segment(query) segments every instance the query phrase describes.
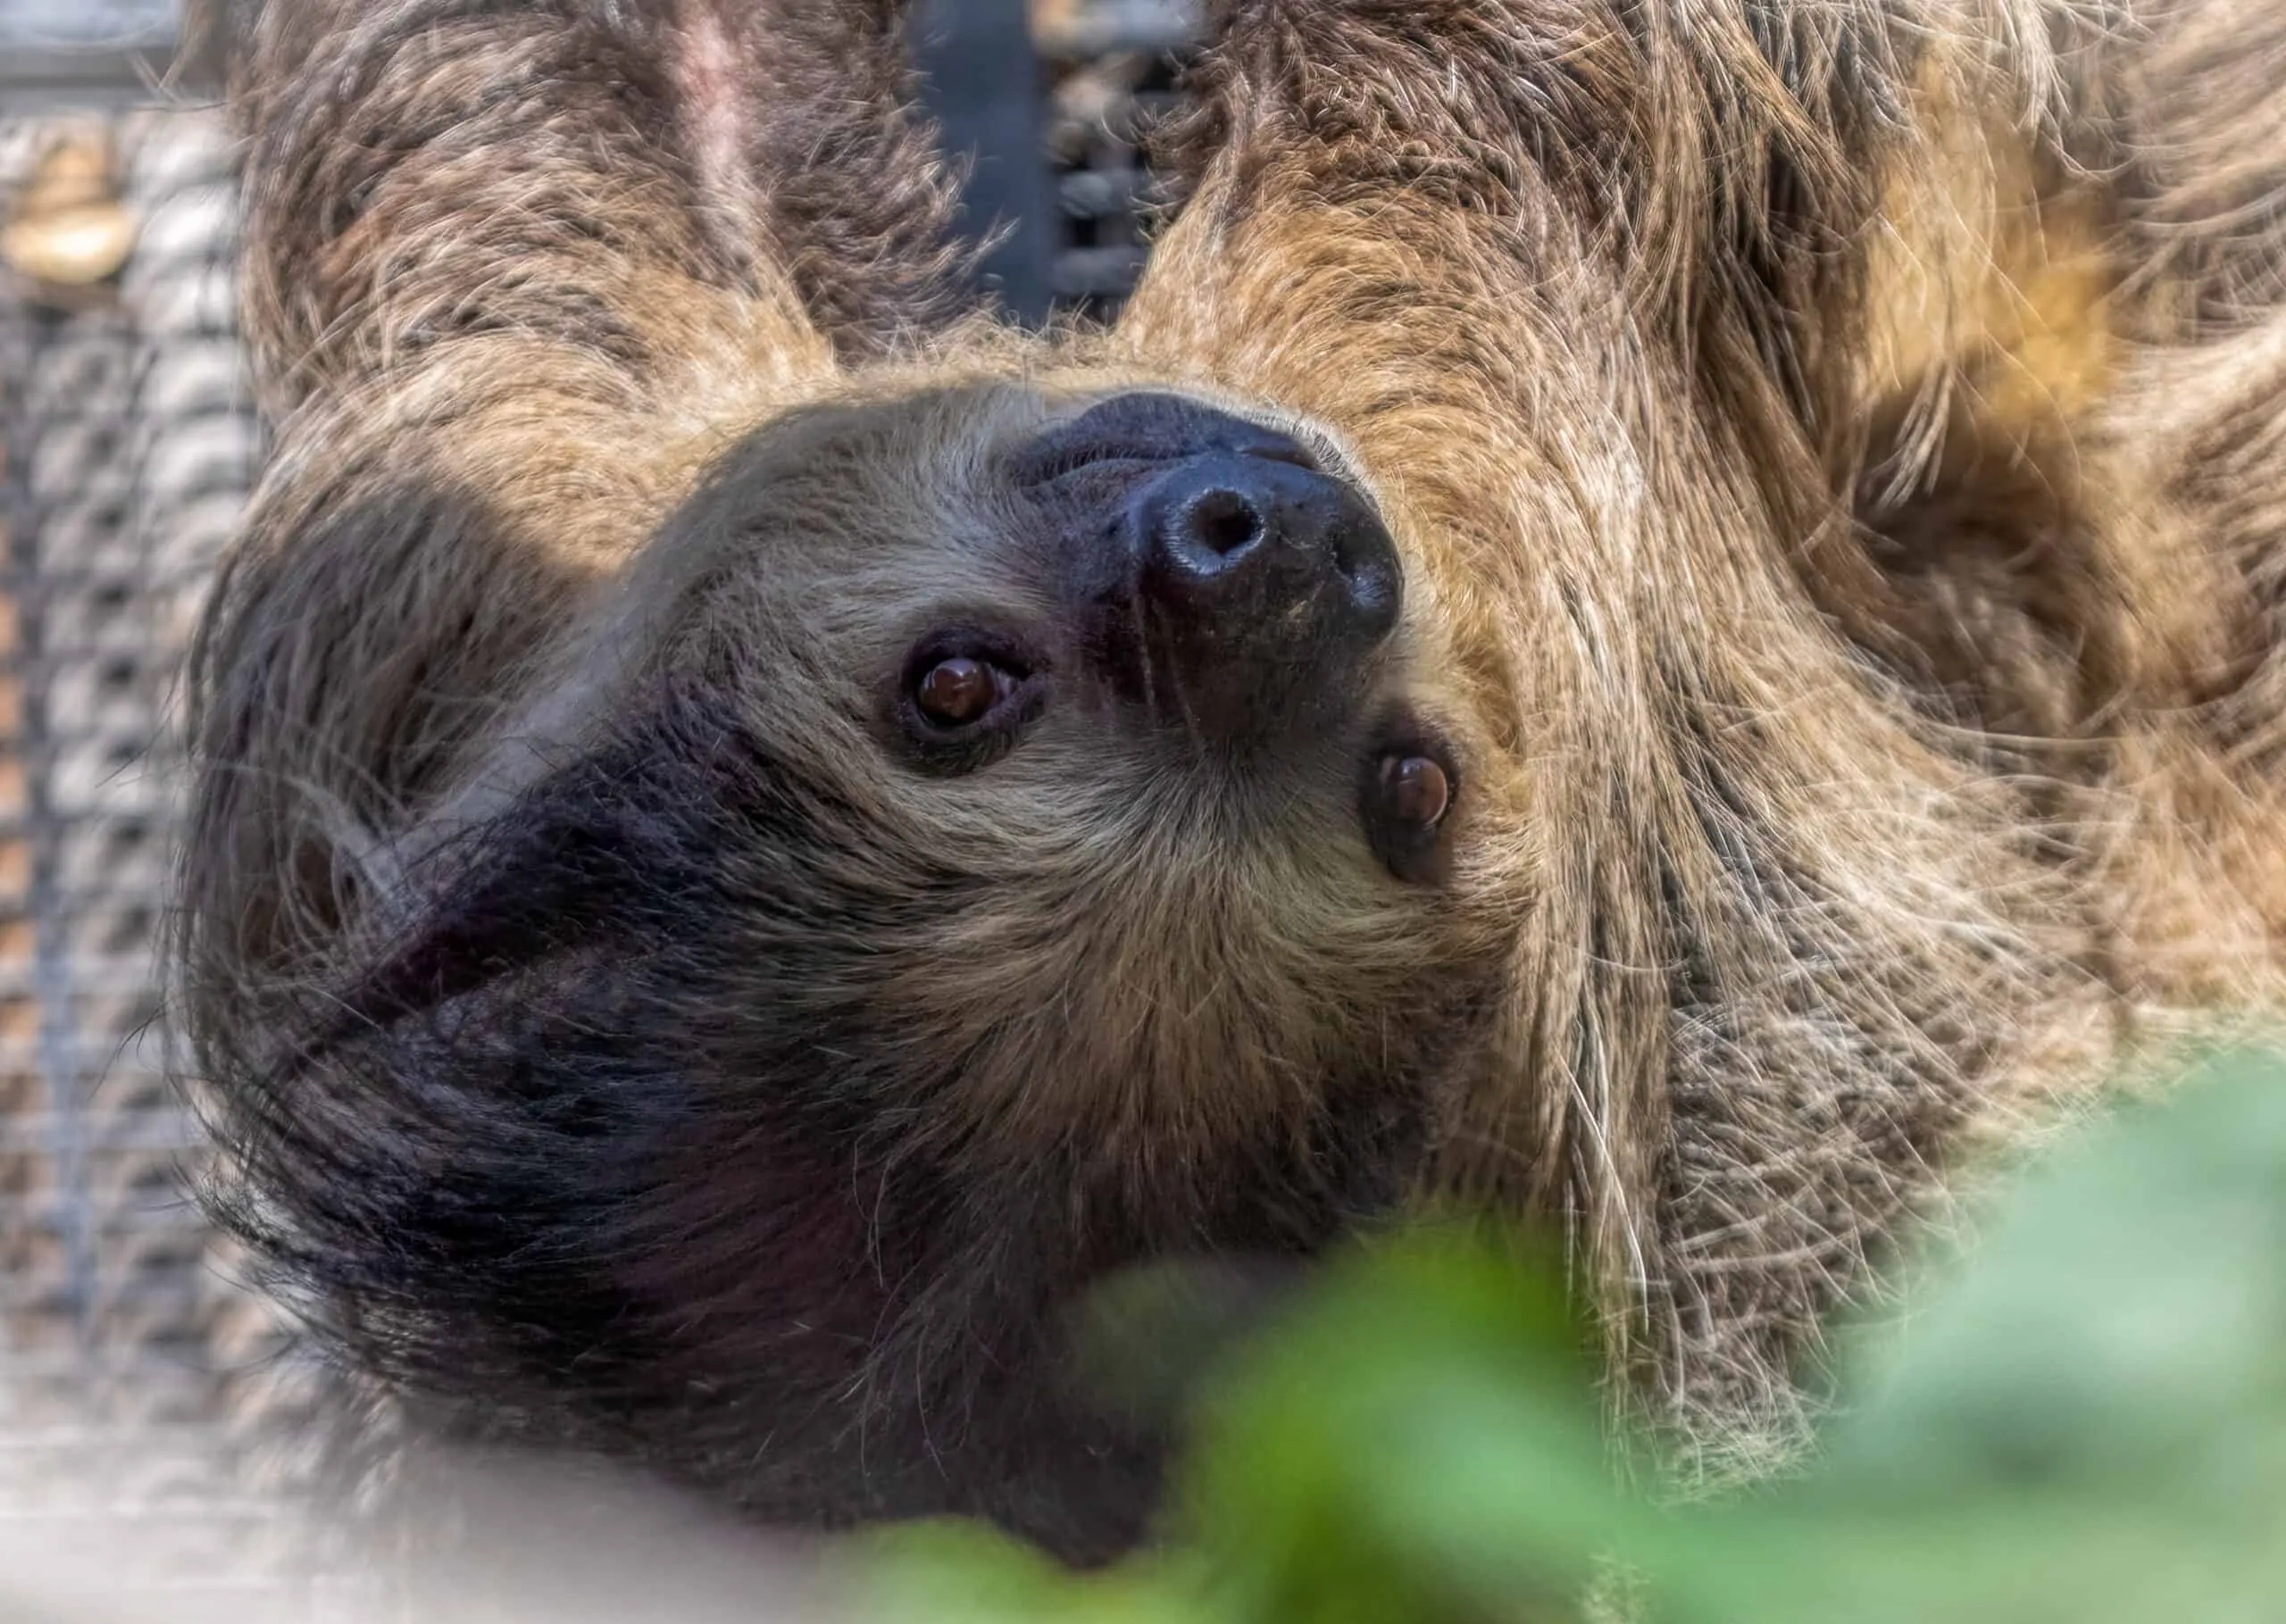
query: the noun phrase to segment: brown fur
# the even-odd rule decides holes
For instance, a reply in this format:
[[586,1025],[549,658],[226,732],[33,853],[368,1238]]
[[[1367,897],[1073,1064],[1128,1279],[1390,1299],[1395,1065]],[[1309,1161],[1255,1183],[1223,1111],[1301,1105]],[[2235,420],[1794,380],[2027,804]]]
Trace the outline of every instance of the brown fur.
[[[279,446],[193,672],[203,765],[185,882],[187,1012],[244,1176],[230,1206],[366,1369],[414,1389],[505,1408],[531,1436],[643,1453],[775,1515],[838,1519],[952,1506],[985,1510],[1080,1553],[1132,1533],[1155,1447],[1054,1397],[1047,1325],[1078,1285],[1119,1262],[1197,1248],[1307,1255],[1371,1214],[1453,1195],[1562,1222],[1632,1393],[1729,1458],[1797,1428],[1822,1320],[1974,1141],[2020,1132],[2148,1037],[2202,1011],[2269,1014],[2278,996],[2286,529],[2286,15],[2254,0],[1255,1],[1226,6],[1172,158],[1186,201],[1118,329],[1036,342],[943,317],[945,193],[900,103],[890,7],[346,3],[276,8],[248,26],[238,96],[254,139],[248,309]],[[1440,884],[1404,886],[1372,865],[1342,785],[1261,805],[1173,746],[1060,709],[989,770],[941,780],[900,765],[872,726],[905,639],[960,594],[1043,616],[997,459],[1075,406],[1139,382],[1198,390],[1336,446],[1389,519],[1408,579],[1389,690],[1452,742],[1464,778]]]

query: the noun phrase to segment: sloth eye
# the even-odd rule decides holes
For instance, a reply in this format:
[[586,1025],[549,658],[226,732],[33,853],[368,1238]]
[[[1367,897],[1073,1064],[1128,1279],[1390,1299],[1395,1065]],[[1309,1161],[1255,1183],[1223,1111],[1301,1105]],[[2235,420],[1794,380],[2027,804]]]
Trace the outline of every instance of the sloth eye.
[[947,629],[921,642],[908,655],[893,708],[904,753],[912,764],[934,773],[957,774],[972,771],[1000,757],[1044,708],[1047,696],[1046,675],[1015,642],[1002,635],[973,629]]
[[946,728],[963,727],[981,720],[1014,684],[1007,673],[983,661],[957,656],[940,661],[924,671],[914,688],[914,704],[926,719]]
[[1394,877],[1409,882],[1434,884],[1443,878],[1446,863],[1444,828],[1457,794],[1457,777],[1449,754],[1440,744],[1425,737],[1389,746],[1371,759],[1363,776],[1362,808],[1368,843]]
[[1438,762],[1425,756],[1414,755],[1385,759],[1381,770],[1382,794],[1388,815],[1399,825],[1425,831],[1439,822],[1450,801],[1450,778]]

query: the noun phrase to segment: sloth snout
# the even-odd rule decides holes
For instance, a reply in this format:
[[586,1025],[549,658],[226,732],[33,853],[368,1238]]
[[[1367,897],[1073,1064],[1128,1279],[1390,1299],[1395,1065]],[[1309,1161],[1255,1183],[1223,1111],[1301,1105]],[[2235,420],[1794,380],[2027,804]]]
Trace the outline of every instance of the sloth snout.
[[1130,562],[1144,655],[1174,686],[1186,721],[1211,734],[1239,739],[1279,730],[1343,704],[1356,694],[1368,656],[1397,624],[1400,578],[1394,544],[1372,509],[1341,479],[1289,462],[1241,452],[1213,451],[1178,461],[1138,485],[1128,502],[1118,537]]
[[1330,472],[1293,437],[1175,394],[1141,392],[1112,397],[1060,427],[1030,447],[1020,479],[1055,516],[1068,596],[1085,615],[1083,649],[1107,687],[1160,721],[1214,743],[1259,744],[1340,716],[1365,692],[1376,650],[1396,627],[1402,590],[1396,545],[1371,504],[1349,482]]

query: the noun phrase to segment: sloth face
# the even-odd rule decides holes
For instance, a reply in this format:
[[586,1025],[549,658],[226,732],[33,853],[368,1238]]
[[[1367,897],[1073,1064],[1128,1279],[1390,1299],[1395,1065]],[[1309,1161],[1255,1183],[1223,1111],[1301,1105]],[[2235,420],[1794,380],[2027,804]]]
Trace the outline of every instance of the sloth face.
[[[793,413],[740,445],[650,544],[574,656],[584,679],[549,696],[540,732],[611,739],[606,754],[689,756],[680,729],[711,725],[784,812],[785,847],[755,849],[751,913],[772,922],[747,964],[779,1004],[851,1020],[846,1053],[896,1055],[897,1095],[1045,1153],[1116,1139],[1116,1156],[1191,1154],[1248,1124],[1308,1121],[1332,1079],[1406,1079],[1448,1043],[1455,988],[1484,947],[1446,883],[1470,825],[1470,766],[1454,720],[1423,699],[1405,610],[1406,568],[1374,504],[1331,440],[1159,389],[1059,396],[990,386]],[[733,872],[747,842],[717,826],[703,842]]]
[[[981,1503],[947,1459],[1025,1457],[1097,1473],[1125,1458],[1092,1432],[1076,1445],[1042,1375],[1056,1313],[1105,1270],[1175,1252],[1303,1255],[1400,1196],[1432,1132],[1440,1080],[1481,1036],[1514,914],[1457,885],[1472,830],[1473,752],[1464,718],[1439,706],[1407,606],[1407,568],[1371,496],[1326,436],[1161,390],[1072,391],[992,384],[796,411],[735,446],[597,604],[565,669],[443,816],[421,904],[344,1004],[357,1019],[328,1062],[351,1070],[362,1122],[397,1100],[402,1148],[321,1197],[384,1203],[355,1218],[410,1274],[385,1293],[422,1317],[372,1356],[449,1389],[455,1360],[530,1383],[530,1404],[621,1439],[668,1439],[681,1465],[764,1504],[913,1510]],[[1004,1461],[981,1474],[1002,1488],[1035,1480]]]

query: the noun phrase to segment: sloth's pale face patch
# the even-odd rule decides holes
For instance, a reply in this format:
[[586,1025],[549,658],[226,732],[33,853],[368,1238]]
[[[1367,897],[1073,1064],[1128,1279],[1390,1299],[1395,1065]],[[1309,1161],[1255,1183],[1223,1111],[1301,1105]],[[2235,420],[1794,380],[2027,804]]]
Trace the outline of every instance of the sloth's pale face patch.
[[733,455],[637,566],[630,596],[671,599],[669,643],[742,663],[768,649],[778,671],[740,685],[740,698],[845,770],[857,765],[955,820],[1004,795],[1121,822],[1156,809],[1249,844],[1342,834],[1358,855],[1405,885],[1440,879],[1465,782],[1448,730],[1415,699],[1403,561],[1375,505],[1330,443],[1169,390],[1133,389],[1072,399],[987,386],[880,406],[813,410],[765,428]]
[[1156,729],[1177,737],[1193,772],[1234,780],[1279,777],[1362,712],[1386,712],[1361,768],[1356,811],[1372,852],[1398,879],[1431,879],[1456,775],[1443,747],[1402,736],[1421,731],[1388,702],[1389,641],[1397,626],[1404,586],[1395,545],[1374,508],[1343,473],[1294,436],[1174,394],[1139,390],[1114,395],[1024,441],[1001,471],[1027,509],[1014,528],[1046,536],[1039,554],[1053,608],[949,604],[908,653],[892,709],[910,746],[939,774],[964,775],[995,765],[1061,702],[1094,703],[1106,731]]

